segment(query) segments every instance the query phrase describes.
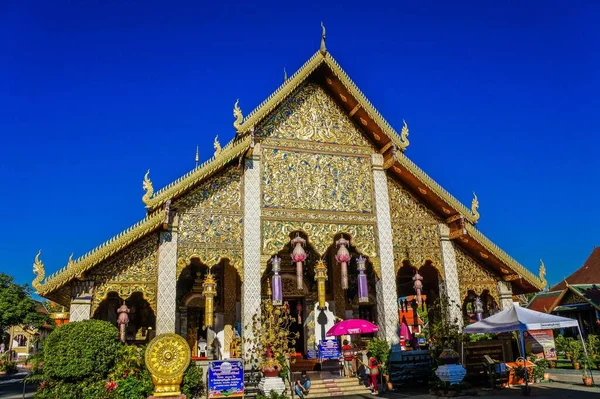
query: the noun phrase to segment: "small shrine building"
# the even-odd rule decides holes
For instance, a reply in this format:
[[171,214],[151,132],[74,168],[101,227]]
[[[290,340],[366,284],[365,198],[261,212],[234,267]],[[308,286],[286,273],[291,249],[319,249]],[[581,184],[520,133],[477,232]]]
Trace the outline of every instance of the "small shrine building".
[[[399,317],[398,298],[415,294],[413,277],[418,272],[422,279],[422,294],[430,306],[444,293],[454,305],[445,310],[460,322],[471,319],[467,308],[477,299],[485,315],[513,304],[511,295],[538,291],[545,286],[544,269],[536,276],[479,232],[475,226],[479,218],[477,197],[467,208],[408,158],[409,132],[406,122],[399,133],[378,112],[330,54],[322,37],[321,48],[295,73],[287,78],[267,99],[244,117],[239,101],[233,109],[235,137],[222,147],[215,138],[215,156],[161,189],[155,191],[148,171],[143,182],[146,217],[77,259],[70,258],[65,266],[47,277],[40,254],[35,258],[33,287],[42,296],[70,308],[70,322],[92,318],[117,322],[117,309],[125,302],[130,309],[126,340],[145,343],[154,334],[177,332],[187,339],[193,349],[219,341],[221,356],[227,356],[237,334],[252,339],[251,319],[260,309],[261,297],[280,295],[269,286],[275,269],[281,279],[281,300],[301,322],[295,327],[300,335],[296,350],[303,353],[316,343],[305,320],[311,320],[319,294],[324,294],[329,309],[338,319],[359,318],[373,321],[380,327],[380,336],[393,343],[398,342]],[[317,283],[324,272],[327,278],[320,293]],[[322,262],[327,269],[317,273],[314,267]]]

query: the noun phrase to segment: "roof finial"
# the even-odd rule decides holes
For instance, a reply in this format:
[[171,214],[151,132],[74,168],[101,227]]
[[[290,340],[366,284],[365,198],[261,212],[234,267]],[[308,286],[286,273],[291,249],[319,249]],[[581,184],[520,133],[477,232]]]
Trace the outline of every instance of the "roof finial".
[[399,146],[400,144],[400,149],[403,151],[408,147],[410,143],[408,139],[409,131],[406,121],[403,118],[403,125],[400,136],[400,141]]
[[218,139],[218,135],[217,135],[214,140],[214,144],[213,144],[215,151],[215,155],[218,155],[221,151],[222,149],[220,143]]
[[195,157],[195,162],[197,168],[199,161],[199,146],[197,145]]
[[471,207],[471,211],[473,214],[473,222],[476,224],[480,217],[480,215],[478,211],[479,205],[479,201],[474,191],[473,193],[473,197]]
[[242,111],[239,106],[239,98],[235,103],[234,105],[233,114],[236,119],[233,124],[234,127],[238,132],[243,120],[243,116]]
[[539,278],[543,285],[543,289],[544,288],[547,286],[547,282],[545,278],[546,273],[546,269],[544,263],[542,259],[540,259],[539,274]]
[[288,79],[287,72],[285,66],[283,70],[284,72],[284,84]]
[[322,31],[321,43],[320,48],[320,52],[324,55],[327,53],[326,44],[325,45],[326,39],[326,30],[324,25],[322,21],[321,23]]
[[145,194],[143,195],[142,200],[146,206],[149,206],[151,202],[151,198],[154,192],[153,186],[149,176],[150,171],[149,168],[144,177],[143,186],[144,191],[145,189]]
[[40,258],[41,252],[41,248],[35,257],[33,267],[33,271],[36,276],[32,282],[32,285],[34,289],[39,292],[42,286],[42,282],[45,277],[45,272],[44,265]]

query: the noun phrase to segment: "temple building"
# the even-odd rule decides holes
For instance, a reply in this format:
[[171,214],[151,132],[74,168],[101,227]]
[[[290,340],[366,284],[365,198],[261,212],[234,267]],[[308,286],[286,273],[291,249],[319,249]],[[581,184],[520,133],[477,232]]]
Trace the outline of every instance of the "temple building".
[[70,308],[70,322],[92,318],[118,322],[117,310],[125,303],[130,310],[125,339],[131,342],[144,342],[156,334],[175,332],[185,337],[199,356],[230,356],[237,336],[252,339],[251,318],[259,311],[261,300],[268,297],[290,309],[300,336],[295,349],[304,354],[316,344],[312,325],[318,321],[319,295],[324,295],[327,311],[340,319],[361,318],[377,323],[382,338],[398,343],[399,317],[398,298],[415,295],[415,274],[421,276],[419,291],[429,306],[445,294],[456,305],[444,309],[460,322],[471,319],[474,310],[485,316],[513,304],[512,295],[539,291],[545,286],[544,269],[536,276],[494,244],[474,227],[479,218],[477,197],[467,208],[411,161],[407,155],[409,129],[405,122],[399,133],[383,118],[328,52],[323,35],[320,49],[253,111],[244,116],[239,101],[233,106],[235,137],[222,147],[216,139],[214,156],[160,190],[154,190],[149,172],[143,178],[145,218],[77,259],[70,258],[64,267],[47,277],[40,254],[35,258],[33,287],[42,296]]
[[[591,334],[600,334],[600,247],[596,247],[582,266],[562,281],[552,287],[546,292],[540,292],[531,300],[527,307],[533,310],[571,318],[578,320],[584,335]],[[574,333],[573,330],[567,333]]]

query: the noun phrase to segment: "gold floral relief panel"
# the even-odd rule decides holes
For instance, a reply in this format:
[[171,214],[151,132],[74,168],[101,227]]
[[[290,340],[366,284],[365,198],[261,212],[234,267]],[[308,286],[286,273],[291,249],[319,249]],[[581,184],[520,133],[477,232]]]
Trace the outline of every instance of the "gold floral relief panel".
[[427,206],[420,202],[417,198],[398,182],[394,179],[388,176],[388,186],[390,205],[390,215],[392,220],[396,219],[425,221],[438,224],[442,220],[434,214]]
[[157,234],[152,234],[135,242],[114,256],[101,263],[89,272],[89,278],[93,280],[96,286],[102,283],[111,283],[134,282],[146,281],[155,282],[157,277],[158,257],[158,238]]
[[481,295],[484,290],[488,290],[491,296],[498,302],[498,287],[497,285],[498,277],[477,261],[458,246],[455,247],[457,267],[461,300],[465,299],[469,290],[474,291],[477,295]]
[[200,245],[204,244],[213,245],[242,245],[243,229],[243,217],[240,215],[216,214],[205,214],[185,213],[180,216],[178,242],[183,245],[187,244]]
[[308,243],[321,255],[325,254],[329,246],[334,245],[334,238],[337,233],[345,233],[351,236],[351,244],[360,252],[366,256],[372,258],[377,257],[377,241],[375,235],[375,225],[330,224],[306,222],[262,220],[262,253],[265,255],[271,255],[277,253],[285,247],[290,242],[290,233],[297,231],[301,231],[307,234],[308,238]]
[[200,211],[208,209],[218,209],[241,210],[241,184],[242,172],[241,168],[229,167],[223,172],[207,180],[176,201],[174,206],[180,209],[181,213]]
[[345,156],[315,153],[307,153],[269,148],[264,148],[263,153],[264,164],[263,171],[262,198],[263,208],[277,208],[311,210],[342,211],[361,213],[373,213],[372,186],[372,178],[370,158],[354,156]]
[[401,222],[393,219],[392,224],[393,244],[396,273],[401,266],[404,260],[408,260],[412,266],[418,268],[425,264],[426,261],[431,261],[433,265],[440,273],[443,277],[443,270],[441,256],[440,236],[438,224],[427,223]]
[[313,83],[309,83],[300,87],[264,122],[257,128],[257,136],[262,137],[269,137],[299,140],[304,140],[353,146],[366,146],[371,147],[371,145],[360,130],[334,100],[319,86]]

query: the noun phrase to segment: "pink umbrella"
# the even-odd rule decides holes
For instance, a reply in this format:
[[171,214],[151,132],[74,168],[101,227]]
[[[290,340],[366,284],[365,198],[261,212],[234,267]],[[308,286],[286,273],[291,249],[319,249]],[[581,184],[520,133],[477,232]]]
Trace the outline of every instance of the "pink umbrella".
[[378,332],[378,326],[368,321],[359,319],[349,319],[337,323],[329,329],[326,335],[329,336],[356,335],[354,334],[367,334],[371,333]]

